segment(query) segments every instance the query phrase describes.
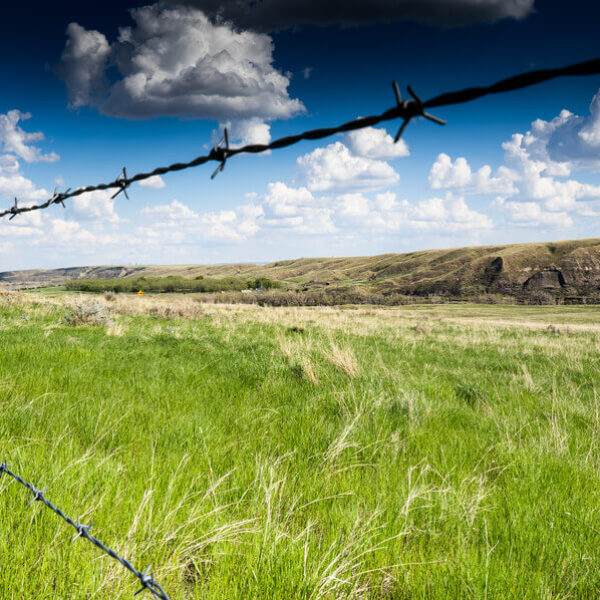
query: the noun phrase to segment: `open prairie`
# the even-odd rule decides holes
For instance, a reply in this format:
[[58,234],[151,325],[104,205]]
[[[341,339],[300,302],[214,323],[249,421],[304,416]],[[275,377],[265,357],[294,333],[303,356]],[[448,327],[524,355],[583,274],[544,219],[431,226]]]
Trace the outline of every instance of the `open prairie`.
[[[38,487],[69,516],[94,523],[93,534],[141,569],[151,563],[156,578],[173,599],[318,599],[593,598],[600,588],[600,378],[600,306],[489,306],[460,304],[396,307],[285,308],[200,304],[191,296],[82,296],[6,293],[0,299],[0,459]],[[130,598],[139,582],[113,560],[82,539],[72,541],[73,530],[7,476],[0,478],[0,599],[40,598],[103,599]]]

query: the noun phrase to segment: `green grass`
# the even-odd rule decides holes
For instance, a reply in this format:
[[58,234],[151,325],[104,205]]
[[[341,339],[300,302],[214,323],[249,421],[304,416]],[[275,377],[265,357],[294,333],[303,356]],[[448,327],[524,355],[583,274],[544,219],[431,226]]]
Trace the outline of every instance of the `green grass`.
[[[355,310],[200,307],[196,318],[166,320],[146,315],[116,314],[114,326],[68,326],[61,322],[65,307],[30,299],[5,301],[0,308],[0,456],[70,516],[94,523],[93,534],[141,568],[153,564],[156,578],[174,599],[407,598],[593,598],[600,590],[600,468],[599,333],[600,307],[509,307],[458,305]],[[5,476],[0,481],[0,598],[129,598],[138,587],[132,575],[83,539],[70,543],[75,531]],[[547,323],[556,324],[562,333],[545,330]]]
[[65,286],[61,285],[62,286],[50,286],[42,288],[26,289],[21,292],[26,293],[46,295],[54,296],[59,295],[71,295],[78,292],[67,290]]

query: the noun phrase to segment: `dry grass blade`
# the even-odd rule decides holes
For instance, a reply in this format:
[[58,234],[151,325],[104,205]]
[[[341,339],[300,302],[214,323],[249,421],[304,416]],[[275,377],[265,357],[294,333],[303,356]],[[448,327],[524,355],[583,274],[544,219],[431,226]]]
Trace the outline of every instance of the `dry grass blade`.
[[353,350],[350,346],[342,347],[334,342],[331,342],[330,350],[325,353],[325,358],[341,372],[351,378],[353,378],[359,375],[361,371],[360,367]]

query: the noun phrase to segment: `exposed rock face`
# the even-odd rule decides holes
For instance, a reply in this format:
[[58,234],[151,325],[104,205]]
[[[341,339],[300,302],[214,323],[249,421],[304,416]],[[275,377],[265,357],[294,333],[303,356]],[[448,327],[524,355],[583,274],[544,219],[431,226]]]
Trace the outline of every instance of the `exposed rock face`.
[[560,289],[565,286],[565,280],[560,270],[555,268],[540,270],[526,280],[522,287],[526,290],[545,290]]
[[566,284],[582,291],[600,287],[600,245],[587,248],[578,248],[562,258],[558,266],[562,271]]
[[489,289],[498,279],[503,270],[504,263],[503,258],[499,256],[494,259],[491,262],[484,270],[484,274],[482,280],[484,284]]
[[530,294],[539,291],[547,291],[557,300],[568,297],[572,300],[579,298],[600,299],[600,246],[595,239],[567,242],[560,242],[553,244],[531,244],[506,248],[511,251],[504,254],[502,269],[495,273],[494,267],[498,264],[491,260],[482,272],[481,281],[489,292],[518,297],[526,300]]

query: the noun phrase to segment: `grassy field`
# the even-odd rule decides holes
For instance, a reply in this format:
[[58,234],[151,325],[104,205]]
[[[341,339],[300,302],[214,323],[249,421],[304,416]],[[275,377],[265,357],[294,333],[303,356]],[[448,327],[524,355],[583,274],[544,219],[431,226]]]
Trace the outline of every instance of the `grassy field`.
[[[73,325],[86,310],[81,297],[31,294],[4,294],[0,299],[0,456],[70,516],[95,524],[92,533],[142,569],[152,563],[156,578],[173,599],[316,599],[596,598],[600,591],[600,379],[600,307],[550,307],[453,305],[382,308],[272,308],[199,304],[191,298],[121,296],[111,303],[95,296],[90,313],[98,325]],[[32,494],[5,476],[0,479],[0,599],[129,599],[139,586],[132,574],[83,539],[70,542],[75,532],[40,503],[30,504]]]

